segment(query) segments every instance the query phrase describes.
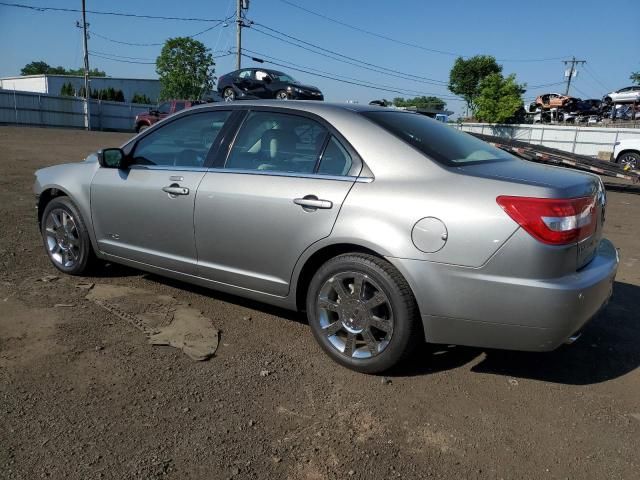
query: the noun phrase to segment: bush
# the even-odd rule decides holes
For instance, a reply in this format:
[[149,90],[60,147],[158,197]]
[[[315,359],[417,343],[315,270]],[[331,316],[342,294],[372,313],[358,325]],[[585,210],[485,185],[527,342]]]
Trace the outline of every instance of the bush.
[[146,96],[146,94],[135,93],[131,101],[133,103],[146,104],[150,105],[155,103],[153,100]]

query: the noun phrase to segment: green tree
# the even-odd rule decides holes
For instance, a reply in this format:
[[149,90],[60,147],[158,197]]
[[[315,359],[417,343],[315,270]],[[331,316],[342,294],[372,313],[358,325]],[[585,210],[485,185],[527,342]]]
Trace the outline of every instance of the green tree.
[[[63,66],[53,67],[42,61],[34,61],[25,65],[21,70],[21,75],[37,75],[41,74],[60,75],[75,75],[84,76],[84,68],[74,69],[65,69]],[[105,77],[106,73],[95,68],[89,71],[90,77]]]
[[165,43],[159,56],[156,61],[156,72],[158,73],[161,86],[160,100],[175,98],[194,100],[198,99],[213,88],[214,83],[215,61],[210,51],[202,42],[186,37],[169,38]]
[[153,100],[146,96],[146,94],[135,93],[132,98],[131,101],[133,103],[145,104],[149,105],[155,103]]
[[428,109],[432,109],[441,111],[445,109],[446,105],[446,102],[439,98],[434,96],[416,96],[418,97],[404,99],[406,98],[398,97],[394,98],[393,103],[396,107],[414,107]]
[[60,93],[61,96],[74,96],[74,90],[73,86],[71,82],[67,82],[62,85]]
[[492,74],[498,74],[502,72],[502,66],[498,64],[493,56],[479,55],[465,59],[459,56],[455,61],[450,73],[448,87],[451,92],[464,98],[467,105],[472,111],[475,111],[475,99],[479,94],[481,81],[486,77]]
[[524,91],[524,85],[517,84],[515,74],[512,74],[505,78],[501,73],[494,73],[487,76],[480,82],[479,89],[479,93],[475,99],[475,116],[481,121],[493,123],[503,123],[514,117],[518,110],[523,107],[522,95]]
[[636,72],[632,72],[630,76],[630,80],[637,84],[640,84],[640,71]]

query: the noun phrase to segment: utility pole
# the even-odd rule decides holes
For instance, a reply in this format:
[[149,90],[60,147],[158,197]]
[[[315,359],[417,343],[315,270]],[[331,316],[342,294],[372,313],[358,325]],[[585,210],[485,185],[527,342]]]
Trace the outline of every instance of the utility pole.
[[248,10],[249,6],[249,0],[237,0],[237,10],[236,14],[237,32],[237,50],[236,69],[241,69],[242,47],[242,28],[244,27],[243,18],[243,11]]
[[85,94],[84,107],[85,127],[88,131],[91,129],[90,122],[90,101],[89,72],[89,56],[88,52],[86,10],[85,0],[82,0],[82,16],[83,38],[84,60],[84,80]]
[[568,74],[567,79],[567,87],[566,85],[565,95],[568,95],[571,83],[572,78],[576,73],[576,64],[585,64],[587,60],[576,60],[575,56],[573,56],[572,59],[573,60],[563,61],[564,65],[571,64]]

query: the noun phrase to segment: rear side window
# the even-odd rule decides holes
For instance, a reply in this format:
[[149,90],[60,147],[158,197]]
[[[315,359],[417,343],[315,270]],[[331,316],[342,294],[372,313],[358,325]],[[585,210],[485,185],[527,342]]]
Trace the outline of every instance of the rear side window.
[[320,174],[338,176],[343,176],[347,174],[351,168],[352,162],[351,156],[349,154],[341,144],[332,136],[325,150],[322,155],[321,161],[317,173]]
[[185,107],[185,102],[176,102],[175,105],[175,112],[177,112],[184,109]]
[[367,118],[420,151],[434,161],[449,166],[459,166],[484,162],[510,160],[514,158],[509,154],[486,143],[468,134],[459,131],[452,127],[422,115],[413,113],[392,111],[372,111],[361,113]]
[[271,112],[251,112],[239,131],[224,168],[229,169],[256,170],[264,171],[298,173],[313,173],[328,131],[316,121],[300,116]]

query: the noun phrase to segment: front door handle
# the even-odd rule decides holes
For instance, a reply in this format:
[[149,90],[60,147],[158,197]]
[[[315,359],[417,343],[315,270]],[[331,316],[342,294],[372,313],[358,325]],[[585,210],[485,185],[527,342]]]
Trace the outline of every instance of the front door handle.
[[181,187],[177,184],[171,184],[173,185],[163,187],[162,190],[167,193],[171,196],[184,195],[188,195],[189,193],[189,189],[185,187]]
[[326,209],[331,209],[333,205],[332,201],[319,199],[314,195],[308,195],[302,198],[297,198],[293,200],[294,204],[302,206],[305,210]]

